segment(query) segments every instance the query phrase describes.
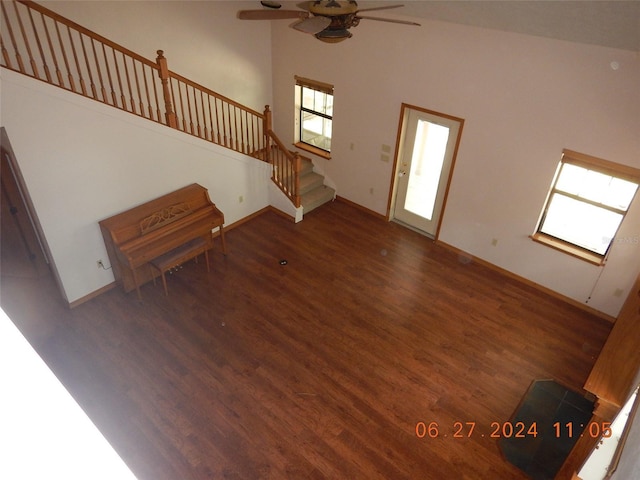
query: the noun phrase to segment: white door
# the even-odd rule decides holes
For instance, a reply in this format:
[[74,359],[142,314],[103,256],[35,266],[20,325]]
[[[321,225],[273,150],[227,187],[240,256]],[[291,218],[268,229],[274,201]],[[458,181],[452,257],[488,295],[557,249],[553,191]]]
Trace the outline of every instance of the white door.
[[393,218],[434,238],[436,237],[445,201],[446,194],[463,120],[431,112],[406,108],[403,115],[401,138],[397,161],[395,190],[396,194],[393,210]]

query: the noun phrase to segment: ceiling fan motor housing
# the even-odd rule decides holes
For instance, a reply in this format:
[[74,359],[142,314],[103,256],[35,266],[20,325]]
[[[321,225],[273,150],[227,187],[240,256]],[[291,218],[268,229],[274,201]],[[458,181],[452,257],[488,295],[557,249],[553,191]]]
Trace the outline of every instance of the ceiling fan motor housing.
[[337,16],[354,14],[358,11],[358,6],[356,2],[352,0],[320,0],[318,1],[310,2],[309,7],[309,11],[315,15],[326,16],[332,17]]
[[358,10],[358,6],[356,2],[352,0],[343,1],[331,0],[321,0],[310,3],[309,10],[313,15],[319,16],[323,16],[331,18],[331,23],[326,29],[314,35],[316,38],[327,43],[337,43],[352,37],[348,29],[358,24],[360,20],[355,16]]

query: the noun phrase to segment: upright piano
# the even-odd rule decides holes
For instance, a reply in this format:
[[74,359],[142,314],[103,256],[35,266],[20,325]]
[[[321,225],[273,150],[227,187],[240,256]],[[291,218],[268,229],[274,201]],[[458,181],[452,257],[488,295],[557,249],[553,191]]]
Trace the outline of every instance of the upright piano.
[[152,260],[175,249],[185,245],[197,238],[202,238],[210,249],[213,245],[212,229],[218,228],[222,246],[222,251],[226,254],[223,225],[225,216],[210,200],[207,189],[197,184],[192,184],[103,220],[99,224],[116,280],[126,292],[136,289],[140,297],[139,287],[154,277],[154,273],[148,265]]

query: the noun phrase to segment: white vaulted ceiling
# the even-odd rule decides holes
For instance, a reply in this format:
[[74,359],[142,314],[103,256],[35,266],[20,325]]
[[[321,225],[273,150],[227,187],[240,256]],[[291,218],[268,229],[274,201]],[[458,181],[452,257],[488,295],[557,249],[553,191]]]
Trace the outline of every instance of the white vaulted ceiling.
[[[372,0],[366,1],[358,1],[359,8],[367,8],[386,5],[404,5],[404,7],[393,10],[367,13],[367,15],[393,18],[412,17],[470,25],[486,28],[513,32],[634,51],[640,51],[640,0],[456,0],[408,0],[400,1]],[[299,1],[283,1],[283,8],[295,8]]]

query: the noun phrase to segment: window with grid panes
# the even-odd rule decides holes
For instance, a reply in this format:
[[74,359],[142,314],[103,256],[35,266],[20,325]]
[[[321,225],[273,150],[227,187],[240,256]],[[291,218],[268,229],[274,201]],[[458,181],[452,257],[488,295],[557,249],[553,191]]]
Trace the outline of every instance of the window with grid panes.
[[304,149],[328,158],[331,151],[331,146],[333,111],[333,86],[328,84],[296,76],[296,128],[295,137],[297,146]]
[[533,239],[597,264],[602,264],[612,244],[621,239],[617,238],[617,233],[637,192],[640,181],[640,170],[568,150],[564,150]]

